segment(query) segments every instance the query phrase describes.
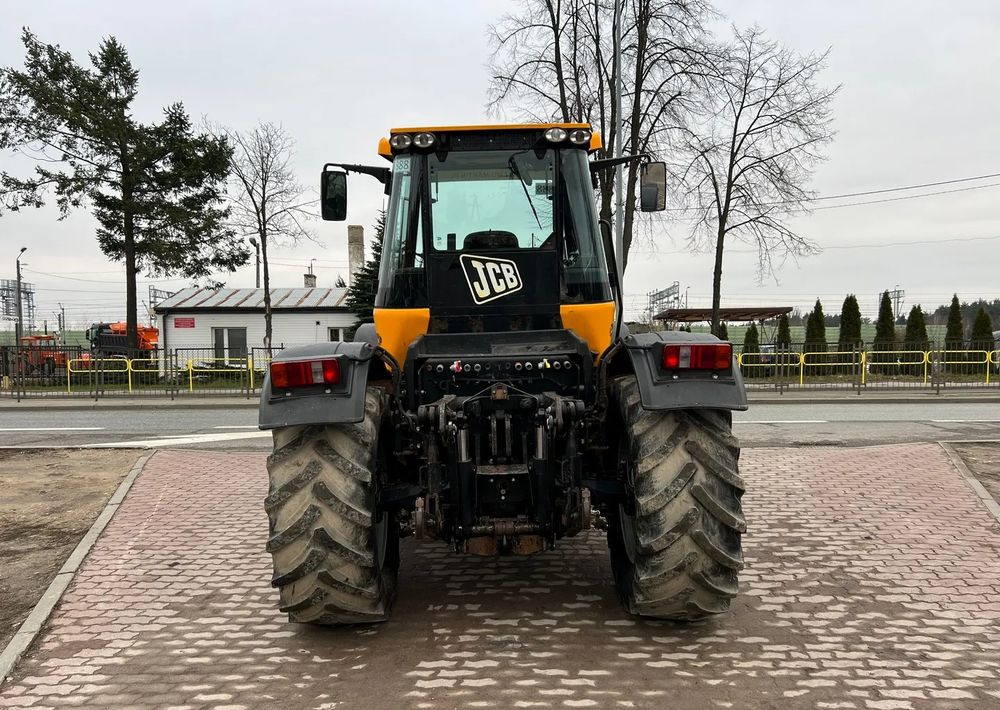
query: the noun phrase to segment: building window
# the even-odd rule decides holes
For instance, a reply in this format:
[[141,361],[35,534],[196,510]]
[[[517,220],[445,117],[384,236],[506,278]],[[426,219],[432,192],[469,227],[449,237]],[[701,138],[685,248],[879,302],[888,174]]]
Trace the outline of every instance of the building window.
[[224,361],[231,359],[245,359],[247,355],[247,328],[212,328],[214,351],[214,356],[217,360]]
[[341,342],[345,340],[344,335],[344,328],[328,327],[328,338],[330,342]]

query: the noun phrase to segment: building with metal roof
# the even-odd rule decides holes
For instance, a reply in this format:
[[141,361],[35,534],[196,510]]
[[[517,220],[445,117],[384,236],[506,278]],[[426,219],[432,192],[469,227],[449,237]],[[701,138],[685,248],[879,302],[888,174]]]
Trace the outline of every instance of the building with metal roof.
[[[219,288],[189,287],[158,302],[153,308],[161,332],[160,343],[162,350],[189,350],[193,357],[227,359],[244,357],[249,350],[264,347],[264,290],[252,288]],[[270,293],[272,312],[272,347],[281,347],[344,339],[346,332],[355,323],[356,317],[344,304],[347,292],[345,287],[306,287],[302,288],[271,288]]]

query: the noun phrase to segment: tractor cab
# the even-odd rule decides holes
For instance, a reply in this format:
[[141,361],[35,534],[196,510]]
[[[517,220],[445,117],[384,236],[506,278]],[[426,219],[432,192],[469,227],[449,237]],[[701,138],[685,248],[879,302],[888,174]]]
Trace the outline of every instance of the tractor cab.
[[324,219],[346,218],[346,171],[366,172],[384,182],[389,199],[374,320],[381,345],[402,363],[408,346],[418,335],[570,329],[582,338],[595,357],[610,345],[616,310],[611,287],[613,257],[608,233],[598,221],[589,155],[601,149],[601,138],[586,124],[531,125],[393,129],[379,146],[379,154],[393,163],[391,169],[328,163],[322,178]]

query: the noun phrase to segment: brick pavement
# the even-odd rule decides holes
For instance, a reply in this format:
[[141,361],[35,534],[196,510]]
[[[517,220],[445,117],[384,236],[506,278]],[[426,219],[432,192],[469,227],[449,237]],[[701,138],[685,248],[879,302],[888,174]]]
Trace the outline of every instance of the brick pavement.
[[530,558],[475,559],[455,556],[438,543],[405,544],[400,598],[391,623],[362,629],[317,629],[287,624],[274,607],[261,501],[267,485],[261,455],[168,451],[154,456],[71,586],[40,641],[0,692],[0,708],[534,708],[608,707],[733,708],[983,709],[1000,707],[1000,530],[936,445],[745,450],[743,470],[751,485],[744,502],[749,524],[742,595],[728,615],[692,627],[642,621],[623,616],[613,596],[604,539],[596,533],[563,542],[556,552]]

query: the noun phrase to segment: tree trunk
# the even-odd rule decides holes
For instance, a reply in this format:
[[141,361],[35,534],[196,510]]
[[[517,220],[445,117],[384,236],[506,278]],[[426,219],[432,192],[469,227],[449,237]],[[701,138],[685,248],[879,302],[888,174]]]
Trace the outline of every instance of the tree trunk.
[[[645,71],[645,60],[648,49],[648,39],[649,7],[644,3],[640,3],[637,11],[636,24],[636,59],[633,79],[632,104],[630,112],[630,140],[627,146],[633,155],[638,154],[642,148],[639,144],[641,125],[641,108]],[[632,242],[636,208],[636,180],[639,168],[639,162],[634,160],[626,165],[626,193],[624,203],[622,274],[624,274],[627,266],[630,247]],[[626,145],[623,141],[621,153],[625,153]]]
[[549,0],[546,4],[553,36],[554,65],[558,87],[560,111],[563,122],[569,122],[569,115],[564,72],[563,74],[561,39],[561,8],[555,7],[552,0]]
[[269,266],[267,252],[267,245],[266,230],[261,230],[260,237],[261,256],[263,271],[264,305],[265,329],[264,345],[269,357],[271,350],[272,328],[272,313],[269,280]]
[[129,357],[134,357],[139,351],[137,327],[138,327],[137,306],[136,261],[134,234],[134,225],[132,215],[126,211],[124,217],[124,233],[126,280],[126,306],[127,346]]
[[712,334],[719,336],[720,326],[721,285],[725,228],[720,224],[718,230],[715,257],[715,263],[713,275],[713,289],[712,306],[711,329]]
[[135,357],[139,351],[137,327],[138,327],[137,306],[136,261],[135,229],[131,188],[128,170],[124,168],[123,160],[122,186],[123,227],[124,247],[124,259],[126,271],[126,344],[128,357]]

